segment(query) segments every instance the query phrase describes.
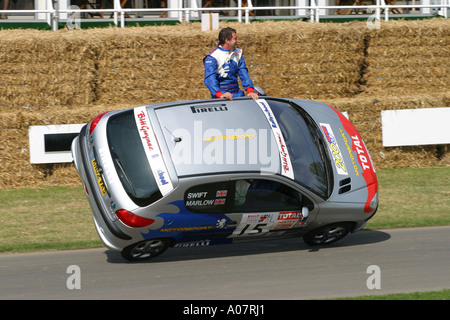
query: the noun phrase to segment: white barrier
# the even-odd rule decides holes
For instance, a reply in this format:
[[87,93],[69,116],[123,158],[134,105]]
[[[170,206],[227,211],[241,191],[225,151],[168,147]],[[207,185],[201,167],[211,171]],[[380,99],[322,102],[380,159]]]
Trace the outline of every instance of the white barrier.
[[445,144],[450,144],[450,129],[449,125],[450,115],[450,108],[426,108],[422,109],[386,110],[381,112],[383,147],[404,146],[428,145]]
[[[254,14],[256,19],[265,19],[265,16],[258,16],[258,11],[265,10],[292,10],[296,13],[291,18],[308,17],[311,22],[320,22],[320,18],[327,12],[332,9],[339,10],[363,10],[370,16],[368,20],[372,19],[380,20],[382,12],[384,11],[384,20],[389,21],[390,11],[394,9],[437,9],[437,14],[447,19],[450,8],[450,0],[438,0],[440,4],[431,4],[431,0],[422,0],[429,3],[417,5],[393,5],[387,4],[382,0],[376,0],[376,5],[355,5],[339,6],[323,5],[321,0],[311,0],[309,5],[279,6],[271,6],[259,7],[253,6],[251,0],[247,1],[247,6],[243,6],[242,0],[237,0],[237,7],[216,7],[200,8],[197,4],[195,0],[186,1],[180,0],[168,0],[172,7],[164,8],[121,8],[120,0],[114,0],[114,8],[110,9],[75,9],[67,8],[67,0],[45,0],[47,9],[31,10],[0,10],[0,14],[5,13],[9,14],[13,13],[34,14],[40,17],[45,16],[45,21],[52,26],[53,31],[58,29],[58,21],[64,21],[72,16],[84,13],[98,13],[109,14],[113,16],[113,21],[116,26],[125,27],[126,14],[138,13],[142,14],[146,13],[153,14],[160,12],[167,12],[170,18],[188,22],[194,17],[196,18],[200,17],[200,13],[207,13],[215,11],[231,12],[237,11],[235,18],[238,22],[242,22],[242,15],[243,11],[245,24],[250,22],[250,11]],[[307,1],[297,0],[295,2],[299,4]],[[60,2],[66,6],[60,6]],[[356,19],[360,15],[354,15]],[[227,19],[233,19],[228,16]]]

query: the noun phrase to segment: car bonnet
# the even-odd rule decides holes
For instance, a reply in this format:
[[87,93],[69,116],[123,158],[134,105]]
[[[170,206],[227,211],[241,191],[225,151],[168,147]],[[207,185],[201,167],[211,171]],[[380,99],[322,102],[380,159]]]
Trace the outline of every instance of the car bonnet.
[[272,152],[277,149],[277,144],[268,119],[262,110],[261,104],[250,99],[236,99],[232,101],[223,100],[195,101],[175,106],[154,108],[159,123],[174,166],[178,176],[187,176],[230,172],[256,172],[279,173],[281,169],[279,152]]
[[367,198],[364,210],[371,213],[370,202],[376,195],[378,188],[378,184],[375,170],[368,150],[361,136],[352,123],[340,112],[332,106],[316,102],[299,100],[294,102],[303,108],[313,117],[320,129],[324,137],[328,149],[334,172],[335,182],[334,194],[344,195],[348,194],[351,198],[351,193],[367,188]]

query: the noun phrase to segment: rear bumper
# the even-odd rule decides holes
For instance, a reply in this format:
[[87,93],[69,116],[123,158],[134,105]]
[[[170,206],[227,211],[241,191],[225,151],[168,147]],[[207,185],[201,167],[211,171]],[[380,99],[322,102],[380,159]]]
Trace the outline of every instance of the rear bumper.
[[120,250],[120,247],[114,243],[122,243],[132,239],[132,237],[124,233],[109,217],[99,192],[96,181],[93,179],[90,167],[86,138],[86,125],[81,130],[79,136],[73,140],[71,149],[75,166],[80,177],[85,186],[85,188],[92,211],[95,224],[99,236],[106,247],[115,250]]

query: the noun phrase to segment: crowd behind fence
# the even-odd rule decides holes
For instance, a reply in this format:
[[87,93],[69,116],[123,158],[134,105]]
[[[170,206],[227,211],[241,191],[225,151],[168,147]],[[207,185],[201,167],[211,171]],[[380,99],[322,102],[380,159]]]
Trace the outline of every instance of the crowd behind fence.
[[[335,18],[342,11],[347,15],[356,18],[367,17],[367,22],[375,22],[383,19],[387,21],[392,15],[399,16],[404,12],[411,12],[419,9],[419,16],[441,16],[447,19],[450,8],[450,0],[420,0],[419,4],[415,4],[416,0],[406,0],[406,4],[396,4],[396,0],[372,0],[372,4],[366,4],[361,0],[353,0],[347,5],[330,5],[328,0],[295,0],[295,5],[271,6],[259,6],[253,5],[251,0],[235,0],[236,6],[209,7],[202,7],[197,0],[172,0],[170,6],[164,8],[122,7],[121,0],[112,0],[112,8],[93,7],[70,5],[70,0],[35,0],[39,9],[9,10],[0,10],[0,15],[32,15],[29,19],[25,18],[19,21],[45,21],[56,32],[61,22],[71,26],[78,27],[83,20],[83,15],[98,15],[112,21],[116,26],[125,27],[127,19],[137,18],[156,20],[162,20],[167,19],[190,22],[199,20],[202,13],[220,12],[220,19],[225,19],[248,23],[255,19],[273,19],[274,16],[260,15],[259,12],[275,12],[279,10],[293,12],[286,18],[297,19],[303,19],[313,22],[319,22],[326,17],[334,16],[330,12],[336,13]],[[1,23],[8,20],[0,20]]]

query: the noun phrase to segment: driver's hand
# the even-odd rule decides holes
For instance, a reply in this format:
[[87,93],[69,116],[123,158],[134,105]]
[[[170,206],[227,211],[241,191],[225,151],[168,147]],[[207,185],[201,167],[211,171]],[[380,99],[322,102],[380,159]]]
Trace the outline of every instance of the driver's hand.
[[249,92],[251,93],[248,93],[249,98],[250,97],[254,100],[255,100],[259,99],[259,95],[258,94],[254,92]]
[[229,100],[233,100],[233,95],[229,92],[224,92],[226,93],[222,94],[220,98],[223,98]]

